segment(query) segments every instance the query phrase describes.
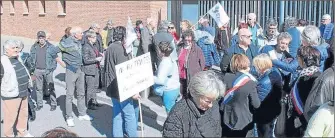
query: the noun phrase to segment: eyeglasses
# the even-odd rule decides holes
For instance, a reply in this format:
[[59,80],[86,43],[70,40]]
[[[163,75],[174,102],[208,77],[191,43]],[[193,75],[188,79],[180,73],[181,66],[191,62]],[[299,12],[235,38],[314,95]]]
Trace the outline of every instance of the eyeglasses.
[[168,27],[168,29],[174,29],[174,27]]
[[250,18],[248,18],[248,20],[253,20]]

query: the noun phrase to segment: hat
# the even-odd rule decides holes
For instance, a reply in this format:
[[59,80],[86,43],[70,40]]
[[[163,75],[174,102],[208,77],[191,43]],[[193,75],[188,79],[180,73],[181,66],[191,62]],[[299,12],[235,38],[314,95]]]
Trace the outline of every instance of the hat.
[[137,20],[136,22],[136,26],[140,25],[141,23],[142,25],[142,21],[141,20]]
[[37,33],[37,37],[46,37],[46,33],[44,31],[40,31]]

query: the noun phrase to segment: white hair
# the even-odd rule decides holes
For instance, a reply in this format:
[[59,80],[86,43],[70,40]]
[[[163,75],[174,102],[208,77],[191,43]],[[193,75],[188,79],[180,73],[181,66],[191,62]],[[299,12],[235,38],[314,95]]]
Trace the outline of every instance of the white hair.
[[307,26],[306,26],[301,35],[302,40],[308,43],[308,45],[313,46],[318,46],[320,43],[321,38],[321,34],[319,28],[313,25],[309,25]]
[[75,26],[77,27],[72,27],[70,31],[71,36],[73,36],[77,34],[78,33],[82,33],[82,28]]
[[95,23],[94,23],[89,27],[92,28],[99,28],[101,26],[99,24]]
[[331,19],[331,15],[327,14],[326,14],[322,16],[322,19]]
[[12,47],[19,47],[19,42],[17,40],[13,40],[12,39],[5,41],[5,42],[3,46],[4,51],[6,54],[7,49],[11,48]]
[[192,97],[201,97],[199,96],[213,97],[218,98],[219,96],[223,96],[226,90],[226,86],[223,82],[223,81],[219,79],[218,75],[213,71],[209,70],[211,71],[202,71],[196,74],[195,75],[191,80],[188,87],[188,91],[189,91]]
[[250,13],[246,16],[252,18],[256,18],[257,17],[255,13]]

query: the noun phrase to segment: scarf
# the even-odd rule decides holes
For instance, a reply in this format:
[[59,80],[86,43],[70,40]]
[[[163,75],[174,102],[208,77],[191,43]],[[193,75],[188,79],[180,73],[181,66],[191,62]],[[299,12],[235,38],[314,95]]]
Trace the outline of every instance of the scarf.
[[312,66],[302,69],[299,75],[301,77],[306,76],[310,76],[319,71],[321,69],[319,67],[315,66]]

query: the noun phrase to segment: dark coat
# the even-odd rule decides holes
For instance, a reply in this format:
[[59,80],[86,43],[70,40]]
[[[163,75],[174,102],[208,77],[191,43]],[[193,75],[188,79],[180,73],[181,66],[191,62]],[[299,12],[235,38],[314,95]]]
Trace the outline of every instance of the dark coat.
[[[257,83],[253,81],[249,81],[243,86],[236,90],[233,98],[226,104],[225,105],[222,101],[220,105],[223,115],[223,120],[224,124],[228,126],[233,130],[241,130],[244,128],[253,121],[253,112],[254,108],[259,108],[260,104],[260,99],[258,98],[256,86],[257,88]],[[227,85],[228,90],[233,87],[233,83],[238,77],[242,75],[241,71],[236,73],[234,74],[230,73],[226,73],[223,79]]]
[[154,59],[152,59],[156,64],[158,66],[162,58],[161,57],[160,55],[161,51],[160,53],[159,43],[164,41],[167,42],[172,42],[174,38],[173,37],[171,34],[166,31],[159,31],[158,33],[153,36],[152,40],[153,44],[151,48],[151,52],[152,56]]
[[150,49],[148,48],[152,47],[152,40],[154,33],[153,35],[153,31],[152,33],[147,26],[142,29],[144,30],[141,30],[141,35],[140,48],[138,50],[137,56],[144,54],[151,51],[149,51]]
[[[205,68],[205,61],[203,53],[200,47],[198,47],[196,43],[193,43],[193,45],[189,54],[188,58],[186,62],[186,74],[187,82],[189,82],[193,76],[197,73],[201,71]],[[185,44],[181,43],[178,47],[178,55],[179,55],[181,48]]]
[[320,106],[325,103],[329,101],[333,101],[334,99],[334,91],[335,93],[334,84],[334,74],[335,66],[332,66],[332,67],[323,72],[317,79],[316,78],[310,92],[304,105],[304,115],[307,121],[308,121]]
[[[47,74],[54,71],[56,69],[57,65],[57,63],[55,59],[58,57],[57,53],[54,51],[57,51],[57,48],[49,42],[48,43],[47,41],[45,46],[47,47],[46,54],[46,70],[48,71]],[[38,53],[36,53],[36,50],[39,46],[38,42],[31,47],[30,52],[29,62],[30,64],[30,72],[33,72],[35,69],[37,60],[36,59]]]
[[[103,46],[103,42],[102,37],[100,33],[96,33],[96,43],[95,41],[94,45],[94,47],[95,45],[101,54],[104,50]],[[86,30],[86,31],[82,33],[84,34],[82,39],[81,41],[82,45],[85,45],[89,41],[86,35],[86,33],[90,30]]]
[[254,118],[257,124],[267,124],[276,119],[279,114],[280,114],[281,108],[281,96],[283,91],[282,80],[281,74],[277,68],[273,68],[270,70],[258,79],[257,91],[258,91],[259,96],[262,101],[260,106],[256,111],[254,115]]
[[99,70],[99,67],[96,65],[99,64],[99,61],[96,60],[97,57],[100,57],[100,54],[97,55],[95,52],[95,50],[99,50],[91,44],[89,43],[85,43],[87,44],[84,44],[82,49],[83,57],[83,72],[87,75],[95,75],[97,70]]
[[217,102],[213,102],[213,107],[209,109],[202,114],[201,114],[196,106],[192,100],[187,98],[188,99],[183,99],[176,103],[169,114],[164,124],[163,129],[163,137],[194,137],[192,138],[199,137],[221,137],[222,129],[221,130],[220,119],[219,106]]
[[117,84],[116,73],[115,66],[131,59],[131,54],[127,54],[125,51],[124,47],[122,46],[121,42],[112,42],[107,49],[105,54],[104,67],[105,77],[106,81],[105,81],[107,89],[107,96],[109,96],[113,98],[119,99],[118,85]]

